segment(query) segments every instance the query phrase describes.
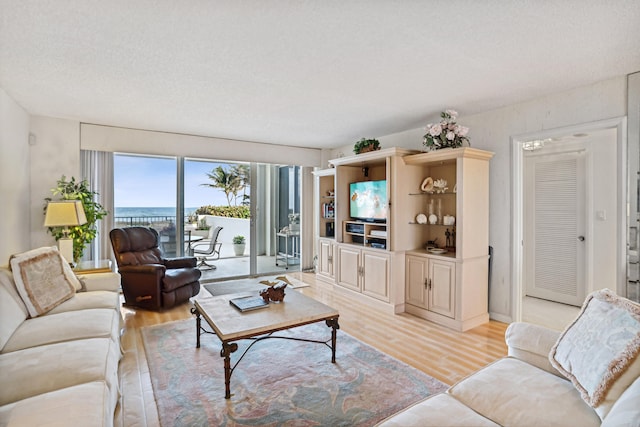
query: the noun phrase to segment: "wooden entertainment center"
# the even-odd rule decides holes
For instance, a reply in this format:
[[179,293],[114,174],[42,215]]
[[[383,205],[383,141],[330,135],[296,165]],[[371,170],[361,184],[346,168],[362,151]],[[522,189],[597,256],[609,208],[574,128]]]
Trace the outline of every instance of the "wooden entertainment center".
[[[488,267],[489,161],[494,153],[466,147],[422,153],[412,150],[392,148],[330,160],[330,168],[314,171],[317,212],[316,230],[317,242],[317,277],[334,285],[336,291],[345,292],[368,303],[385,307],[395,313],[406,312],[458,330],[467,330],[488,321]],[[387,201],[386,222],[371,222],[353,219],[350,215],[350,184],[356,182],[385,180]],[[427,177],[447,180],[447,189],[422,191]],[[434,242],[445,253],[437,254],[427,250],[427,243]]]

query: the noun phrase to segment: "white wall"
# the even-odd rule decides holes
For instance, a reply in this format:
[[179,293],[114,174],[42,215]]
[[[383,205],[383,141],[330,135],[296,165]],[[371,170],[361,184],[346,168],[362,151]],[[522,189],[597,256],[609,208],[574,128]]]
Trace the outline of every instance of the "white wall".
[[[469,127],[472,147],[493,151],[495,155],[490,164],[490,245],[494,247],[492,282],[490,286],[490,312],[493,318],[508,320],[512,318],[513,312],[512,302],[511,265],[511,186],[513,181],[511,163],[511,144],[510,140],[512,136],[613,118],[626,115],[626,98],[627,94],[626,75],[591,85],[490,111],[470,116],[460,116],[457,123]],[[390,135],[379,137],[382,147],[387,148],[395,146],[414,149],[422,149],[423,127]],[[322,157],[333,158],[352,154],[353,143],[331,151]],[[425,123],[438,121],[438,117],[425,117]],[[442,110],[457,107],[446,105]]]
[[102,151],[189,157],[219,160],[253,162],[308,166],[319,166],[321,155],[321,150],[280,145],[199,136],[104,126],[82,123],[81,128],[81,149]]
[[28,212],[30,208],[29,163],[29,115],[0,87],[0,198],[2,205],[0,212],[0,266],[7,266],[10,254],[19,253],[30,249],[29,235],[30,225]]
[[43,226],[45,197],[53,197],[50,190],[56,187],[56,183],[64,174],[68,180],[73,176],[76,180],[80,179],[80,153],[79,122],[75,121],[39,116],[32,116],[30,125],[32,142],[31,149],[31,184],[30,213],[31,222],[30,247],[35,248],[42,246],[52,246],[56,244],[55,240]]
[[[300,148],[243,141],[235,141],[213,138],[130,129],[87,124],[76,121],[39,116],[32,116],[30,126],[32,141],[36,144],[31,147],[31,175],[29,216],[32,226],[23,235],[29,235],[28,248],[50,245],[55,245],[55,241],[42,225],[43,217],[44,198],[52,195],[50,189],[55,187],[57,180],[63,176],[80,178],[80,149],[87,149],[163,155],[177,155],[226,160],[238,160],[280,164],[319,165],[322,150]],[[311,252],[314,243],[309,239],[307,252]]]

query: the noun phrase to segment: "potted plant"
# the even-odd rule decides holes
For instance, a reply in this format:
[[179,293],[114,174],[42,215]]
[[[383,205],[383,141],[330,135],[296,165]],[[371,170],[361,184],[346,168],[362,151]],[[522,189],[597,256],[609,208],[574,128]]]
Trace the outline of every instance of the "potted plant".
[[232,242],[233,242],[233,246],[234,252],[236,256],[241,256],[244,254],[246,242],[245,237],[241,235],[236,235],[235,237],[234,235]]
[[195,230],[197,229],[198,221],[196,213],[192,213],[187,216],[185,220],[185,230]]
[[[51,190],[53,196],[59,196],[59,200],[81,200],[84,209],[87,223],[77,226],[68,227],[69,231],[68,235],[73,241],[73,255],[75,264],[80,260],[87,245],[93,241],[97,234],[97,221],[105,217],[108,213],[101,204],[97,203],[93,198],[99,194],[90,190],[87,181],[76,182],[73,176],[68,182],[64,175],[57,182],[57,186]],[[63,237],[63,227],[49,227],[48,230],[57,241]],[[53,200],[50,196],[44,199],[47,203]],[[46,203],[42,213],[46,213]]]
[[376,139],[367,139],[363,138],[355,143],[353,150],[355,154],[366,153],[364,152],[375,151],[380,150],[381,147],[379,141]]
[[208,236],[211,227],[207,222],[206,217],[202,217],[197,223],[196,229],[191,234],[196,235],[206,237]]

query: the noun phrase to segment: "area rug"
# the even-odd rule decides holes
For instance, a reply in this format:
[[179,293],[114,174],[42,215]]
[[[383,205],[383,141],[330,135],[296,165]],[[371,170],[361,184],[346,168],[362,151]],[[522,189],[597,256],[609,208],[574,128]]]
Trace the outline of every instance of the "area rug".
[[[339,330],[337,341],[336,364],[331,364],[331,349],[322,344],[279,339],[268,339],[260,341],[251,348],[234,371],[231,378],[231,399],[224,399],[224,374],[223,359],[220,355],[221,343],[215,335],[202,335],[200,350],[195,347],[195,318],[142,328],[142,334],[161,425],[165,427],[180,426],[371,426],[392,414],[432,394],[443,391],[447,388],[445,384],[367,345]],[[323,340],[330,338],[330,329],[321,322],[276,333],[280,335]],[[248,341],[239,341],[239,350],[232,354],[232,366],[248,345]]]
[[[278,277],[283,277],[280,275],[275,276],[264,276],[253,278],[216,282],[202,285],[212,295],[216,296],[225,294],[250,291],[256,289],[262,289],[267,285],[259,283],[262,281],[266,281],[274,283],[279,283]],[[307,287],[311,285],[289,276],[285,276],[289,282],[288,288],[289,287],[296,289]]]

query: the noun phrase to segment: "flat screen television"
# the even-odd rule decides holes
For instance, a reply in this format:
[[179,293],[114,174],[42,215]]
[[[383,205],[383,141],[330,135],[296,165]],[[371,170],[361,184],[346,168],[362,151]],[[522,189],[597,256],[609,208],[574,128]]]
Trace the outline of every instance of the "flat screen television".
[[388,209],[387,188],[387,184],[386,180],[379,180],[377,181],[367,181],[350,183],[350,217],[354,219],[370,222],[386,222]]

